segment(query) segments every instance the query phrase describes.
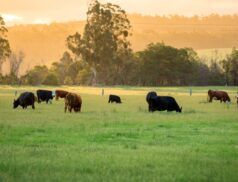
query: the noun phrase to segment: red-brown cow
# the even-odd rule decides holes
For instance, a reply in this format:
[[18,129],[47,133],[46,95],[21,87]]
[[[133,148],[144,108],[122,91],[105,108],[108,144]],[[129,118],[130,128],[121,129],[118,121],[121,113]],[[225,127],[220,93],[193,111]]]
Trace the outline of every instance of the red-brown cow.
[[82,101],[81,97],[77,94],[73,93],[68,93],[65,98],[65,112],[66,112],[68,108],[69,113],[70,111],[71,113],[73,108],[74,112],[80,112],[81,110]]
[[55,92],[56,100],[58,100],[60,98],[65,98],[66,96],[69,92],[62,90],[56,90]]
[[223,91],[218,91],[208,90],[209,103],[210,102],[212,102],[213,98],[217,98],[215,99],[220,100],[221,103],[222,101],[225,102],[227,101],[230,102],[230,97],[229,97],[227,92]]

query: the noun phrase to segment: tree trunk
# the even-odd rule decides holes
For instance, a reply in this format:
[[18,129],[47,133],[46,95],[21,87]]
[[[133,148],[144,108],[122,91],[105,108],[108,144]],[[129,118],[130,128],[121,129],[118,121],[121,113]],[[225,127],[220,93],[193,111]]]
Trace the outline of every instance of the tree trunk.
[[91,67],[91,70],[93,74],[92,83],[90,84],[95,85],[97,84],[97,70],[93,67]]

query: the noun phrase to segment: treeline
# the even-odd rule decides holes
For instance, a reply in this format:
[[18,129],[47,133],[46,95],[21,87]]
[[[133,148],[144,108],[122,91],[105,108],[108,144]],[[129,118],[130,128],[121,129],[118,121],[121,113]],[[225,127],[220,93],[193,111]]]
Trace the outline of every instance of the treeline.
[[[24,76],[17,76],[17,67],[13,72],[13,68],[9,75],[1,76],[0,81],[3,84],[48,85],[93,85],[97,84],[102,85],[126,85],[149,86],[176,86],[197,85],[201,86],[206,85],[238,85],[238,50],[234,49],[225,59],[221,60],[213,58],[210,65],[204,64],[193,49],[187,48],[178,49],[161,43],[147,45],[146,49],[142,51],[130,54],[128,59],[117,65],[118,69],[112,69],[108,76],[98,78],[97,83],[95,83],[95,73],[85,61],[74,58],[69,52],[65,52],[59,62],[54,62],[49,68],[43,65],[39,65],[30,70]],[[19,52],[19,56],[15,56],[15,58],[20,60],[23,58]],[[98,75],[104,75],[104,73],[97,72]]]
[[[132,34],[129,38],[131,44],[131,48],[135,51],[140,51],[145,49],[147,45],[153,42],[164,42],[169,45],[180,48],[185,47],[191,47],[195,49],[226,48],[235,46],[238,47],[238,33],[237,29],[238,23],[238,15],[219,15],[215,14],[207,16],[199,16],[187,17],[175,15],[167,16],[144,16],[136,14],[130,15],[129,13],[128,17],[133,28]],[[8,28],[8,37],[13,51],[17,52],[22,49],[26,56],[21,68],[20,73],[23,73],[30,67],[41,64],[45,64],[49,66],[55,61],[59,60],[62,54],[66,50],[65,41],[66,37],[76,32],[83,33],[86,21],[80,21],[76,22],[58,23],[53,23],[49,25],[18,25]]]

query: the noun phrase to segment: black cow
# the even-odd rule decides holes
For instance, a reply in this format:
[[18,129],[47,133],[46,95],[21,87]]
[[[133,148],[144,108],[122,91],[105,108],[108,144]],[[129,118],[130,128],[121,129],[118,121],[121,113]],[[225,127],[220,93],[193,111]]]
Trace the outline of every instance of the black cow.
[[152,112],[157,111],[155,110],[162,111],[167,110],[168,112],[171,111],[182,112],[182,107],[180,108],[176,101],[173,97],[167,96],[157,96],[150,98],[148,102],[149,106],[149,111]]
[[37,94],[38,102],[39,103],[42,101],[46,101],[47,104],[49,101],[52,102],[49,100],[53,100],[54,95],[52,91],[46,90],[37,90]]
[[157,96],[157,93],[153,91],[152,91],[148,93],[146,97],[146,100],[148,104],[148,109],[150,113],[152,111],[151,104],[149,104],[149,100],[152,98]]
[[35,110],[34,102],[35,104],[36,99],[35,95],[31,92],[25,92],[23,93],[19,96],[17,100],[14,99],[13,106],[14,109],[18,107],[19,105],[22,106],[23,109],[26,109],[28,105],[29,106],[31,105],[33,110],[34,108]]
[[109,95],[109,99],[108,103],[116,102],[117,103],[122,103],[120,97],[116,95]]

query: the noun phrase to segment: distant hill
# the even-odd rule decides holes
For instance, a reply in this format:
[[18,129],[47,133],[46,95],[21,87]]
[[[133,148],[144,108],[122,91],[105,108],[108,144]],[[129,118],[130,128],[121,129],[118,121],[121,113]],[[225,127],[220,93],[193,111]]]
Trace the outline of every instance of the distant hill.
[[[205,17],[200,17],[196,16],[192,17],[174,16],[165,17],[157,16],[143,16],[136,14],[129,15],[133,29],[133,34],[131,38],[132,48],[136,51],[144,49],[149,43],[156,42],[162,42],[177,47],[191,47],[197,50],[198,49],[225,48],[238,47],[238,15],[226,16],[212,15]],[[22,50],[26,55],[24,64],[22,68],[22,72],[31,67],[37,64],[43,64],[50,65],[53,61],[58,61],[66,49],[65,42],[67,36],[73,34],[77,31],[81,33],[83,32],[85,21],[76,21],[78,22],[57,23],[53,23],[49,25],[19,25],[7,28],[9,29],[8,36],[13,51],[17,51]]]

